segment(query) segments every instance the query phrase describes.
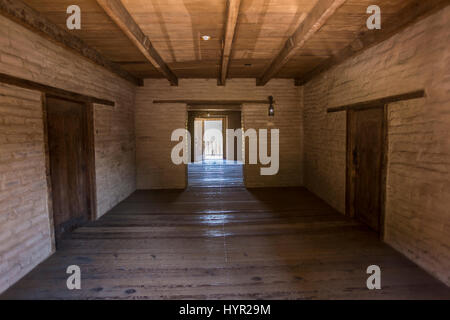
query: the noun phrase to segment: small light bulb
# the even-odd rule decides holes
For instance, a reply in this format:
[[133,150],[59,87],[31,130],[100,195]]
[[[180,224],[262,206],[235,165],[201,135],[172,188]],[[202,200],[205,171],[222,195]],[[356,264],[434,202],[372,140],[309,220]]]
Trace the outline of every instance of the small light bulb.
[[207,35],[205,35],[201,37],[204,41],[206,41],[210,40],[211,37]]
[[275,110],[274,109],[274,102],[275,102],[272,95],[271,97],[270,95],[269,100],[269,105],[270,103],[269,107],[268,114],[271,118],[272,116],[273,118]]

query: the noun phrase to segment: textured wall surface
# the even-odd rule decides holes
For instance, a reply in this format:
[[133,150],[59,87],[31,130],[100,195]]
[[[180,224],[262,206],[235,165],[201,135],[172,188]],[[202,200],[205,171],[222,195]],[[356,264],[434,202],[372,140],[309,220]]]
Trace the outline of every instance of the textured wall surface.
[[136,155],[137,175],[136,180],[138,189],[156,189],[185,188],[187,169],[185,164],[175,165],[171,159],[171,154],[172,148],[180,142],[172,142],[171,138],[173,130],[186,127],[187,119],[186,105],[182,104],[154,104],[138,94],[136,104]]
[[[134,86],[88,61],[26,29],[0,15],[0,72],[46,84],[52,86],[115,101],[116,107],[95,106],[95,137],[98,216],[102,215],[135,190],[135,149],[134,126]],[[18,88],[2,86],[0,97],[0,242],[0,292],[16,281],[49,255],[51,242],[49,231],[43,147],[42,111],[39,92],[32,92]]]
[[341,212],[345,212],[345,142],[346,122],[345,113],[326,114],[327,108],[345,104],[369,100],[425,88],[427,93],[427,98],[389,105],[389,153],[385,231],[386,242],[446,283],[450,284],[450,115],[450,7],[443,10],[417,23],[384,42],[316,77],[304,86],[305,162],[305,185]]
[[228,81],[225,87],[217,86],[217,79],[206,80],[198,79],[181,80],[178,87],[170,86],[166,80],[149,80],[145,81],[145,86],[137,89],[136,98],[136,113],[137,185],[138,189],[184,187],[186,170],[183,166],[174,166],[170,160],[170,152],[175,143],[170,142],[170,134],[175,128],[186,128],[186,104],[153,104],[152,101],[158,99],[241,100],[262,100],[273,94],[276,101],[275,117],[268,118],[268,105],[243,105],[242,112],[245,129],[274,128],[280,129],[280,169],[278,174],[274,176],[261,176],[259,172],[261,165],[245,165],[246,184],[250,187],[269,186],[297,186],[302,184],[302,137],[303,133],[300,89],[295,87],[292,80],[273,80],[264,87],[256,87],[254,79],[233,79]]
[[50,254],[52,249],[49,215],[47,203],[47,190],[41,96],[39,92],[32,91],[0,84],[0,293],[20,278]]

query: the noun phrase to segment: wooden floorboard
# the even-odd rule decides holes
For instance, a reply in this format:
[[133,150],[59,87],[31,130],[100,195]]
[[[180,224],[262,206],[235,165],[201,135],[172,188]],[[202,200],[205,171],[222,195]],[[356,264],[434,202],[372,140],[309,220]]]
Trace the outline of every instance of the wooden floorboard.
[[205,161],[193,163],[188,166],[189,184],[190,187],[244,187],[243,170],[242,162],[222,160],[205,160]]
[[[63,239],[59,250],[1,296],[0,299],[450,299],[450,289],[435,279],[378,239],[377,235],[366,227],[341,215],[304,188],[282,188],[248,189],[236,184],[235,167],[223,167],[217,170],[222,176],[212,180],[210,174],[200,174],[206,168],[190,171],[193,184],[185,190],[171,190],[137,191],[100,219],[74,231]],[[80,266],[82,273],[82,290],[69,291],[66,287],[66,267],[74,264]],[[382,290],[368,290],[366,268],[374,263],[382,269]],[[227,186],[227,170],[234,171]]]

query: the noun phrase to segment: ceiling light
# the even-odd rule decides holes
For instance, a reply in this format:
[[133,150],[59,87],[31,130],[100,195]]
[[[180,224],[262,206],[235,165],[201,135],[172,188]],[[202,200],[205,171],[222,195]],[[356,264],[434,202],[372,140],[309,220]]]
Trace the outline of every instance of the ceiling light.
[[207,35],[203,35],[201,38],[205,41],[207,41],[211,39],[211,37]]

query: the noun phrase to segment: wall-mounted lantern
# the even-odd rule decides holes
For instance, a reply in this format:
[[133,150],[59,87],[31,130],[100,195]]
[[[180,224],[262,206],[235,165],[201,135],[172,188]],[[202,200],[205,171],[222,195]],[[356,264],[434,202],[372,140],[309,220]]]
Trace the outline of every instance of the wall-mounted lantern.
[[274,100],[273,96],[269,96],[269,103],[268,116],[273,117],[274,115]]

